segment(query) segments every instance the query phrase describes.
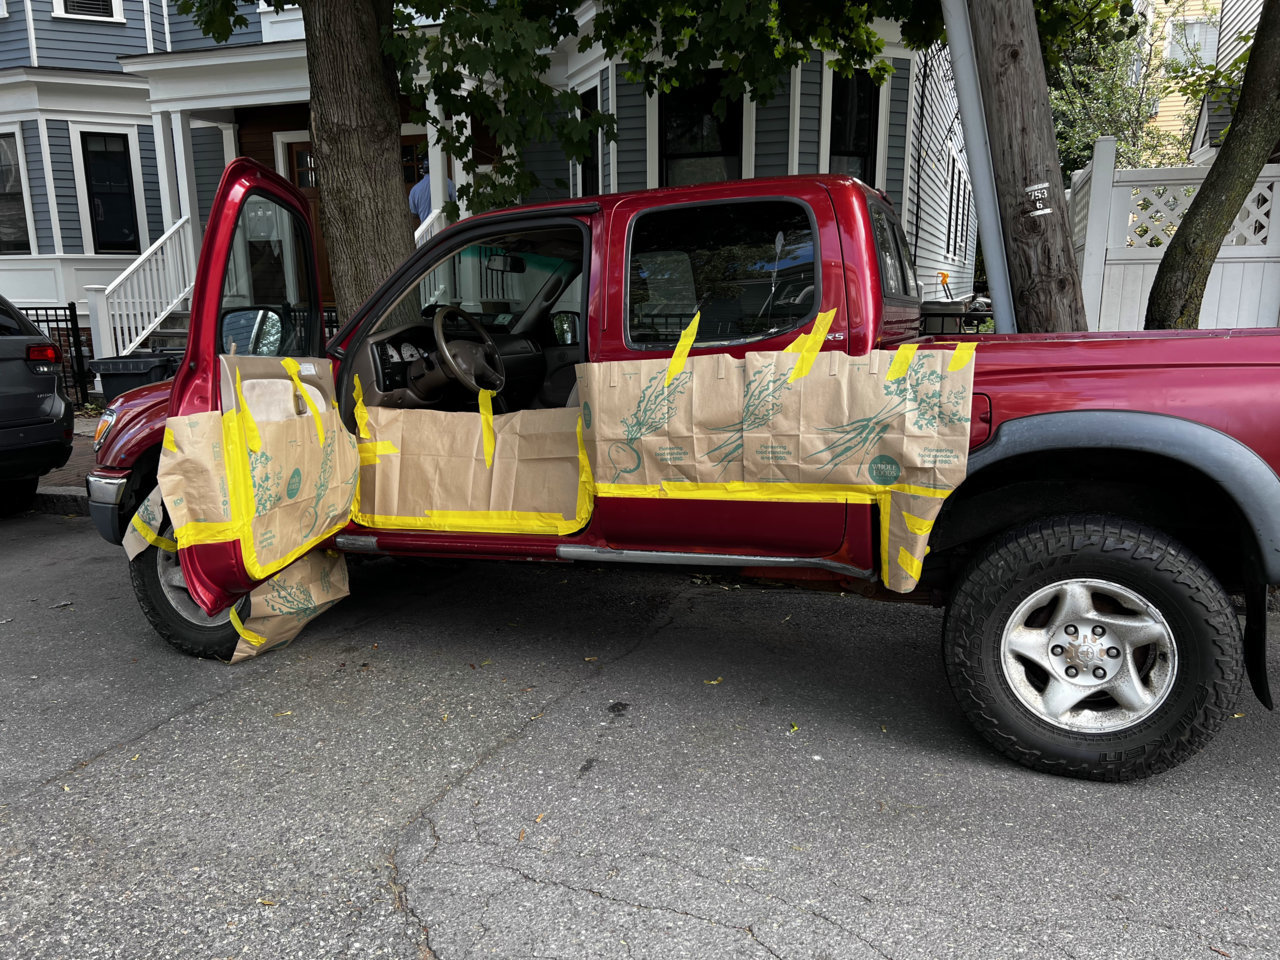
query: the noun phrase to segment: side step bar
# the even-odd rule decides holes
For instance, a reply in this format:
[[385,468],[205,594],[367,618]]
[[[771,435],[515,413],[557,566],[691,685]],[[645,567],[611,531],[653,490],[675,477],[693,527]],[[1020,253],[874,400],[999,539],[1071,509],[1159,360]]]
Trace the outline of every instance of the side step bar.
[[717,554],[616,549],[578,545],[560,545],[556,550],[558,558],[567,560],[653,564],[747,567],[783,567],[824,569],[858,579],[872,580],[875,576],[873,571],[823,558],[804,558],[731,554]]

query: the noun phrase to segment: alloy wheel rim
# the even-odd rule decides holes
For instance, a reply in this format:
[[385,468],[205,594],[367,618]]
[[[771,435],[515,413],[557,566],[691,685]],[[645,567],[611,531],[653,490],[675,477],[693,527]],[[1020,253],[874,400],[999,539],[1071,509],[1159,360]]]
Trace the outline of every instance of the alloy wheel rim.
[[1177,676],[1178,655],[1171,628],[1161,613],[1136,591],[1109,580],[1078,578],[1055,582],[1033,592],[1013,611],[1001,635],[1000,658],[1004,674],[1015,695],[1037,718],[1059,728],[1079,733],[1108,734],[1128,729],[1155,713],[1169,696]]

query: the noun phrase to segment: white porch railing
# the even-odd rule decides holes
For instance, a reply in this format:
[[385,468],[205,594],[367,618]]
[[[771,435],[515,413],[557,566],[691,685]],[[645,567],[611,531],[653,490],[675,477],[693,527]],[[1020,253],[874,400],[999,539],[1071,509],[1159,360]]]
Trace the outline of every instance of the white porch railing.
[[[1203,166],[1131,170],[1115,169],[1115,140],[1103,137],[1095,146],[1093,163],[1072,177],[1071,225],[1080,266],[1089,329],[1098,330],[1142,329],[1148,296],[1163,252],[1209,169]],[[1209,278],[1200,315],[1200,328],[1273,327],[1280,324],[1280,219],[1274,212],[1280,197],[1280,164],[1264,167],[1224,241]]]
[[415,229],[414,238],[415,246],[420,247],[449,224],[442,208],[437,208]]
[[127,355],[137,349],[190,294],[195,278],[195,255],[190,217],[183,217],[172,226],[107,287],[86,286],[91,324],[94,334],[95,352],[100,357]]

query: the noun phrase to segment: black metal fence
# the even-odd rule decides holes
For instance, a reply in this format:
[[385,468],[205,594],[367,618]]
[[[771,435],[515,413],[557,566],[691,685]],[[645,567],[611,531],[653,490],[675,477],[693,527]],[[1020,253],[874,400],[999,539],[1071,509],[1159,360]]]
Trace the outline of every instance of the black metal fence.
[[53,307],[31,307],[21,308],[24,314],[60,347],[62,358],[62,380],[68,395],[78,407],[89,400],[89,389],[94,377],[88,370],[86,359],[93,356],[91,332],[80,326],[75,302],[65,306]]
[[324,336],[323,334],[323,343],[326,344],[339,330],[339,325],[336,307],[330,306],[324,306],[322,309]]

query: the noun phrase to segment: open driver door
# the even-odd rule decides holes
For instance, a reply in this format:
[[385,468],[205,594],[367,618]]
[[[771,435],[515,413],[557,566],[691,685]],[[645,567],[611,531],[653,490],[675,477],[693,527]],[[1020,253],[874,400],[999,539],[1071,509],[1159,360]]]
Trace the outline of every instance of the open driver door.
[[159,484],[174,528],[182,570],[191,596],[209,614],[225,608],[347,525],[358,478],[357,443],[340,422],[330,361],[322,356],[323,324],[311,227],[304,198],[284,180],[253,161],[241,158],[228,165],[218,190],[202,246],[193,293],[188,347],[174,384],[159,467]]

